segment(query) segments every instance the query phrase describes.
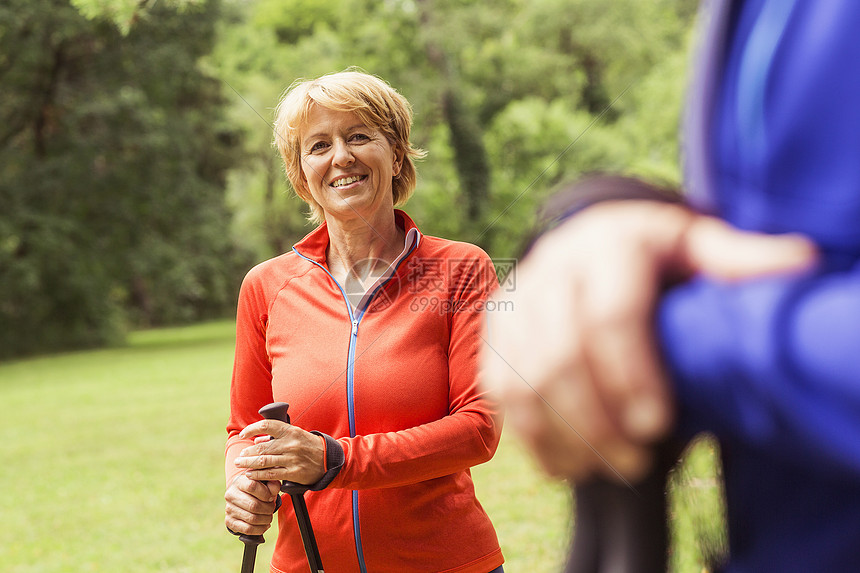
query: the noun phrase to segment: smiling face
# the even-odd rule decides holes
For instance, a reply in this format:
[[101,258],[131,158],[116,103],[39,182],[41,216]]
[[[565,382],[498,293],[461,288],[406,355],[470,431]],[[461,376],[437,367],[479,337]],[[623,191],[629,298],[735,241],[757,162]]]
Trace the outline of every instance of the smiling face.
[[313,104],[303,127],[300,142],[302,176],[312,197],[323,209],[326,219],[346,220],[358,217],[368,220],[382,210],[393,210],[394,204],[392,189],[392,181],[400,172],[403,157],[378,129],[367,127],[354,112],[334,110]]

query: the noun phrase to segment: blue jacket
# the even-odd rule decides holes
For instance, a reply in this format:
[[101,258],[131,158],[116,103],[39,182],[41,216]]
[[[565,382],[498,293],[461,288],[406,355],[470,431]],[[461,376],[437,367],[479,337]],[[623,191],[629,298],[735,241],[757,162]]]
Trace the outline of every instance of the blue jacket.
[[731,553],[730,571],[860,571],[860,254],[860,0],[725,0],[711,2],[711,17],[702,52],[701,75],[692,89],[685,141],[688,183],[695,204],[745,229],[777,233],[795,231],[811,237],[822,249],[822,267],[810,275],[729,285],[698,279],[672,290],[661,303],[658,319],[663,348],[675,382],[682,432],[709,431],[720,439],[724,457]]

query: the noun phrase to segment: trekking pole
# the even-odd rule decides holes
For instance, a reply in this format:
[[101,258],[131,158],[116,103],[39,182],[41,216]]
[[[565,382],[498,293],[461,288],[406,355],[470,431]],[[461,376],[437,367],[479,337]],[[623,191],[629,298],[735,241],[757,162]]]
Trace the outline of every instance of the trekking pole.
[[646,477],[631,486],[601,478],[576,486],[574,492],[576,508],[574,539],[565,573],[666,573],[668,540],[666,502],[666,478],[681,449],[679,445],[666,443],[656,448],[654,466]]
[[[324,573],[323,567],[304,496],[309,487],[305,485],[283,480],[281,486],[281,491],[290,495],[311,573]],[[259,413],[266,419],[280,420],[289,424],[290,420],[288,412],[289,404],[281,402],[274,402],[260,409]],[[249,545],[246,544],[246,552]],[[256,545],[253,550],[256,551]]]
[[262,535],[256,535],[240,534],[239,539],[244,543],[243,560],[242,559],[241,573],[253,573],[256,559],[257,547],[265,541]]
[[[263,535],[239,534],[228,529],[232,533],[238,536],[240,540],[244,543],[243,557],[240,573],[253,573],[255,565],[257,549],[259,545],[265,542]],[[288,418],[284,419],[279,410],[271,408],[272,404],[259,409],[259,413],[268,419],[276,419],[287,422]],[[280,508],[280,497],[278,497],[275,512]],[[286,411],[284,408],[284,416]]]
[[[312,573],[324,573],[322,565],[304,497],[304,492],[308,490],[307,486],[283,480],[281,484],[281,491],[290,495],[310,568]],[[265,542],[263,535],[238,534],[239,538],[244,544],[241,573],[253,573],[255,564],[257,549],[259,545]],[[261,408],[258,412],[266,419],[279,420],[290,424],[288,412],[289,405],[282,402],[275,402]],[[275,510],[280,507],[280,498]]]

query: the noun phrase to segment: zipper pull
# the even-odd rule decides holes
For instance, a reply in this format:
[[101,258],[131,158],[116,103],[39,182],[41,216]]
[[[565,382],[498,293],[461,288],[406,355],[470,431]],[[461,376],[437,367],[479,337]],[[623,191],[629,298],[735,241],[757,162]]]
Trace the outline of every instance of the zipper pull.
[[357,335],[358,325],[358,321],[357,319],[352,321],[352,336],[356,336]]

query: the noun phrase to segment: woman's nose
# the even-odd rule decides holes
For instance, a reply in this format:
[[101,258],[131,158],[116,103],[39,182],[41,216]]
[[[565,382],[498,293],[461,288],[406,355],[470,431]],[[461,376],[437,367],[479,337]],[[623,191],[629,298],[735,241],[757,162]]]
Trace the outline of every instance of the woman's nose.
[[354,157],[346,142],[342,141],[335,141],[333,145],[333,163],[338,166],[342,166],[349,165],[354,162]]

